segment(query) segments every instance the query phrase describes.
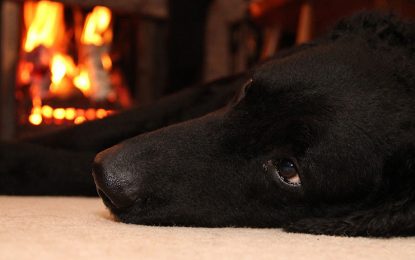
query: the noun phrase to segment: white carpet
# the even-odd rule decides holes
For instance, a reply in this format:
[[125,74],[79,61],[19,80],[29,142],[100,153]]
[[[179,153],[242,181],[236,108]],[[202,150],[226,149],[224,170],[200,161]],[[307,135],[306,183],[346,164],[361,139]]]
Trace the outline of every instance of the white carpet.
[[372,239],[335,237],[285,233],[277,229],[219,228],[214,229],[200,228],[154,227],[123,224],[114,222],[99,199],[50,197],[14,197],[0,196],[0,259],[256,259],[377,259],[415,259],[415,238]]

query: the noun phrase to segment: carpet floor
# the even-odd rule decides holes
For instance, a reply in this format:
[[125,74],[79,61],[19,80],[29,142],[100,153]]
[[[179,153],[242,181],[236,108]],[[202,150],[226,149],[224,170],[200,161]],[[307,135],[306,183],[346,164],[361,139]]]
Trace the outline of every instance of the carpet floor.
[[115,222],[98,198],[36,197],[18,197],[0,196],[0,259],[191,259],[338,259],[415,259],[415,238],[374,239],[321,236],[286,233],[278,229],[218,228],[153,227],[127,224]]

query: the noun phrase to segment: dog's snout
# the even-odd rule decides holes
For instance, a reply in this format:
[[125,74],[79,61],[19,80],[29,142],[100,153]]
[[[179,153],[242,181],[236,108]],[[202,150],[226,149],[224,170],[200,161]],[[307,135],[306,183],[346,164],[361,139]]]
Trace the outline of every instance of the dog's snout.
[[140,178],[139,174],[131,171],[127,166],[123,165],[124,159],[119,157],[118,149],[111,148],[99,153],[96,157],[93,164],[93,175],[97,190],[107,206],[119,208],[126,208],[132,205],[137,200],[140,186]]

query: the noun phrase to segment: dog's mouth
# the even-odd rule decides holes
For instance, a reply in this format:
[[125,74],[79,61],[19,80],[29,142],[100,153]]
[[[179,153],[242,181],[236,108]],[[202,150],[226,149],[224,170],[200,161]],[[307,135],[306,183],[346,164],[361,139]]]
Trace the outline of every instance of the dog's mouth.
[[147,207],[147,205],[150,200],[149,198],[138,198],[131,206],[125,207],[120,207],[110,199],[110,198],[103,190],[98,187],[97,188],[97,192],[104,204],[117,219],[120,220],[118,215],[127,213],[132,210],[134,209],[136,213],[142,213],[146,211]]
[[118,208],[115,205],[107,195],[99,188],[97,188],[97,192],[98,194],[101,198],[106,207],[112,210],[113,209]]
[[146,209],[145,205],[148,199],[141,200],[141,199],[137,200],[136,205],[129,207],[125,208],[121,208],[117,207],[107,195],[99,188],[97,188],[97,193],[101,198],[105,206],[106,206],[114,220],[118,222],[138,224],[149,225],[166,226],[170,226],[175,224],[169,222],[164,224],[160,221],[153,221],[146,218],[147,209]]

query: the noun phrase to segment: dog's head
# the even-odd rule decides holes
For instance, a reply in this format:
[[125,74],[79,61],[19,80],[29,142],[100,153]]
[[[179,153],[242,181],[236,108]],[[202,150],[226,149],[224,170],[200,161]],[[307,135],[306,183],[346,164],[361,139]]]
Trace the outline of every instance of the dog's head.
[[366,235],[379,236],[415,234],[415,102],[414,29],[411,25],[395,22],[389,18],[363,15],[341,23],[328,38],[306,46],[288,56],[271,61],[258,67],[233,102],[221,110],[206,116],[135,137],[98,154],[94,168],[94,176],[100,195],[113,214],[123,222],[160,225],[282,227],[292,231],[345,235]]

